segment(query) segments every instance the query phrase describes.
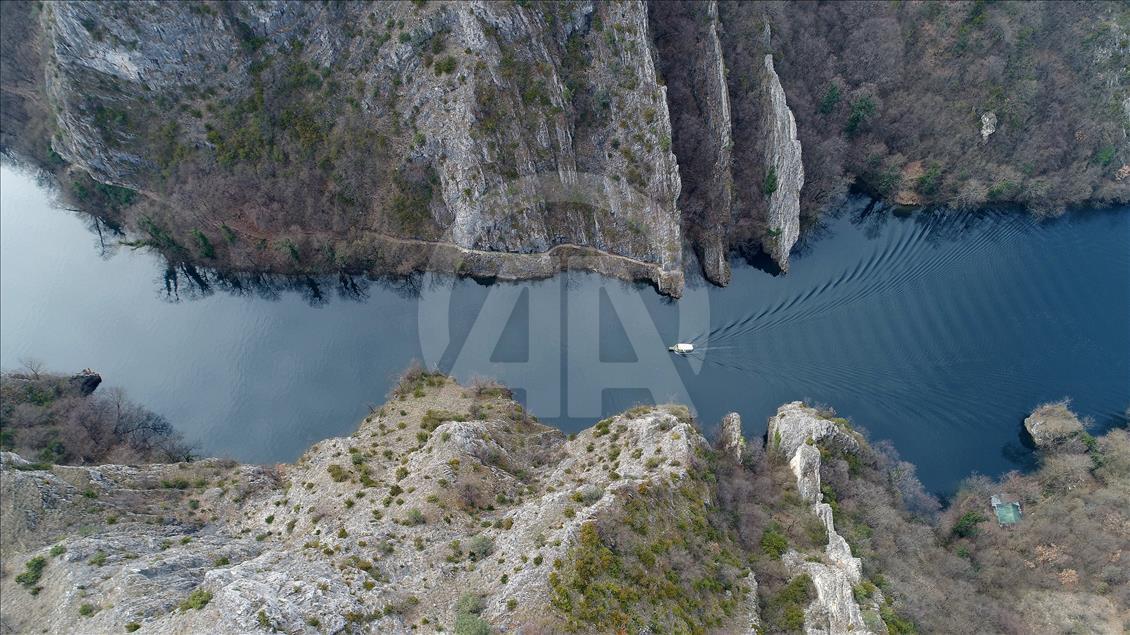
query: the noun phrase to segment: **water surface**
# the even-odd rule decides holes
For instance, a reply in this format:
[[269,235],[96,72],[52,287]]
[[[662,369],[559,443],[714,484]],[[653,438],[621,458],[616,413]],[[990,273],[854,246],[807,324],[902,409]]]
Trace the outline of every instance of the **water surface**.
[[[807,240],[785,277],[736,264],[731,285],[724,290],[692,282],[682,302],[671,302],[645,287],[576,272],[533,283],[486,285],[440,276],[423,277],[410,286],[373,283],[353,293],[363,299],[340,299],[329,282],[317,292],[191,294],[185,283],[170,292],[163,263],[156,255],[121,248],[105,250],[84,216],[58,209],[32,177],[4,166],[0,178],[0,364],[9,370],[30,355],[59,370],[95,369],[134,398],[167,417],[206,453],[255,462],[290,461],[319,438],[350,433],[370,405],[381,403],[400,370],[417,358],[467,379],[492,375],[516,386],[529,407],[544,420],[571,431],[639,402],[688,400],[708,429],[730,410],[742,414],[747,434],[763,434],[768,416],[783,402],[802,398],[832,406],[880,439],[890,439],[932,490],[948,491],[972,471],[993,475],[1027,466],[1031,458],[1019,435],[1022,418],[1038,403],[1067,396],[1100,429],[1121,422],[1130,397],[1130,209],[1080,212],[1046,222],[1007,212],[889,214],[856,201]],[[691,338],[701,351],[687,359],[672,357],[663,346]]]

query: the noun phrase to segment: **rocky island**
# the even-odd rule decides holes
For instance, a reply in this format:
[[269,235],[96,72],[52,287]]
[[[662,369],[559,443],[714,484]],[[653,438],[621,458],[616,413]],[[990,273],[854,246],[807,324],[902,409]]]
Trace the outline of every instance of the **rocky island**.
[[[107,632],[740,632],[877,633],[997,631],[1053,632],[1088,625],[1090,632],[1113,632],[1129,618],[1127,569],[1116,565],[1130,537],[1124,506],[1103,503],[1125,489],[1130,468],[1130,439],[1123,428],[1044,457],[1045,467],[1030,476],[1008,475],[1002,483],[970,482],[943,513],[913,477],[913,470],[834,413],[798,402],[781,405],[764,439],[744,439],[738,415],[728,415],[712,444],[686,407],[639,406],[571,436],[541,424],[496,383],[462,386],[442,375],[413,369],[351,436],[318,442],[292,465],[256,466],[215,459],[159,464],[43,465],[5,451],[1,473],[3,632]],[[1002,531],[988,524],[981,491],[1006,486],[1025,501],[1026,526]],[[1078,501],[1097,509],[1067,517],[1074,529],[1046,545],[1039,534]],[[1010,560],[1025,563],[1025,580],[995,577]]]

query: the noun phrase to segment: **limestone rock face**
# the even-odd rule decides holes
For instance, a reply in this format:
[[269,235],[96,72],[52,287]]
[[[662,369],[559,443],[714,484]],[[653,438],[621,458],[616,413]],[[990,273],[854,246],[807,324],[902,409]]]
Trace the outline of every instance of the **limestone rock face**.
[[790,250],[799,238],[800,226],[800,192],[804,182],[804,173],[801,148],[794,116],[788,106],[784,90],[774,69],[772,54],[767,54],[764,59],[767,89],[766,126],[767,133],[765,162],[767,173],[775,175],[776,187],[770,196],[768,215],[768,235],[763,244],[764,249],[784,271],[788,271]]
[[805,444],[799,447],[793,455],[789,462],[790,467],[797,478],[798,489],[802,499],[811,503],[815,503],[821,500],[820,483],[820,453],[814,446]]
[[1024,421],[1024,425],[1036,446],[1042,449],[1046,449],[1076,440],[1084,430],[1083,424],[1078,418],[1067,406],[1067,402],[1056,402],[1042,405],[1034,410]]
[[998,119],[996,114],[990,111],[982,114],[980,119],[981,121],[981,134],[983,142],[987,142],[988,138],[996,131],[997,123]]
[[709,185],[711,189],[710,206],[717,211],[711,216],[718,221],[703,248],[704,258],[704,273],[711,282],[724,286],[729,283],[731,275],[728,243],[726,235],[730,219],[733,194],[733,179],[731,167],[733,142],[732,137],[732,121],[724,58],[718,33],[719,27],[717,2],[712,0],[707,8],[709,18],[708,37],[709,46],[706,66],[703,70],[704,89],[707,94],[706,102],[709,106],[708,121],[716,147]]
[[790,551],[783,558],[787,565],[798,573],[806,573],[812,580],[817,597],[805,612],[805,634],[810,635],[839,635],[845,633],[870,633],[863,620],[862,612],[854,599],[853,587],[859,580],[853,580],[849,571],[837,566],[803,560],[798,552]]
[[853,588],[862,578],[862,564],[859,558],[853,556],[845,539],[835,531],[832,509],[824,500],[820,488],[821,455],[818,446],[832,447],[844,451],[859,450],[859,440],[856,433],[850,430],[845,421],[831,420],[818,411],[797,401],[781,406],[769,422],[769,449],[786,457],[797,480],[797,486],[803,500],[811,503],[811,509],[824,525],[828,540],[821,562],[809,562],[794,550],[790,550],[783,559],[792,571],[810,575],[818,595],[805,612],[805,632],[814,635],[834,635],[847,632],[868,633],[860,608],[854,597]]
[[757,598],[758,584],[752,570],[744,580],[749,590],[749,598],[747,604],[747,609],[748,613],[745,623],[749,625],[749,629],[745,632],[749,635],[757,635],[762,632],[760,628],[761,623],[759,602]]
[[[215,460],[169,465],[37,468],[11,453],[2,454],[3,570],[20,572],[31,557],[44,556],[46,564],[34,595],[8,575],[0,579],[6,632],[121,632],[131,622],[152,633],[255,632],[318,633],[352,631],[392,633],[451,628],[458,599],[468,593],[483,595],[482,617],[502,633],[526,628],[553,633],[548,576],[577,540],[582,524],[615,513],[642,490],[677,487],[707,445],[685,408],[675,406],[635,409],[567,439],[560,431],[537,423],[506,397],[479,397],[447,379],[410,390],[367,418],[353,436],[320,441],[295,463],[268,469]],[[732,622],[722,630],[735,633],[757,622],[756,581],[750,578]],[[200,609],[181,604],[193,593],[211,598]],[[615,472],[596,458],[617,454]],[[87,618],[78,611],[86,603],[95,609]]]
[[809,441],[832,443],[841,449],[848,451],[859,450],[859,439],[855,433],[846,427],[846,420],[834,421],[821,416],[816,410],[799,401],[783,404],[774,416],[770,418],[768,426],[768,441],[770,450],[777,451],[783,456],[791,459],[801,447]]
[[[295,225],[309,232],[328,232],[340,241],[357,229],[453,244],[468,250],[524,254],[543,253],[558,245],[580,245],[651,266],[650,278],[665,291],[678,296],[682,286],[682,233],[676,202],[681,189],[664,86],[658,81],[645,4],[641,1],[595,4],[590,1],[538,7],[485,1],[417,4],[405,2],[322,4],[276,1],[207,4],[139,2],[128,6],[85,1],[46,6],[40,17],[47,44],[45,89],[57,120],[54,150],[98,181],[131,188],[161,201],[171,154],[180,153],[201,161],[199,170],[216,170],[224,108],[258,99],[253,88],[278,69],[313,69],[338,90],[318,93],[320,123],[357,129],[351,143],[364,150],[363,130],[383,139],[369,151],[403,172],[427,172],[424,216],[405,226],[389,215],[398,191],[385,174],[347,174],[360,208],[347,223],[333,222],[331,210],[292,212],[290,219],[260,220],[255,231],[287,231]],[[230,223],[245,210],[229,210],[203,224]],[[285,74],[268,85],[268,92],[292,80]],[[450,74],[433,65],[442,62],[455,66]],[[201,204],[195,214],[220,214]],[[253,144],[249,156],[263,157]]]
[[746,441],[743,435],[740,415],[737,413],[729,413],[723,417],[721,424],[720,439],[720,444],[723,451],[729,455],[736,462],[741,462],[746,446]]

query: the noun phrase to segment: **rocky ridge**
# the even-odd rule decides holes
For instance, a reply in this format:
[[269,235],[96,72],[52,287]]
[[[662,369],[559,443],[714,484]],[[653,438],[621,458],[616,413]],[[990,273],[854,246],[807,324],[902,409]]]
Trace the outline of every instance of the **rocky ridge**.
[[861,440],[858,435],[843,425],[826,419],[815,409],[800,402],[782,405],[769,421],[768,436],[771,450],[786,458],[797,480],[797,486],[802,499],[811,504],[812,512],[823,522],[827,535],[827,545],[821,561],[810,561],[791,548],[784,558],[786,564],[798,573],[807,573],[815,585],[817,597],[805,612],[804,629],[809,635],[830,635],[847,632],[870,633],[872,629],[865,623],[862,611],[853,594],[853,588],[863,578],[860,558],[854,557],[845,539],[835,531],[832,507],[823,500],[820,480],[821,450],[827,447],[846,452],[858,452]]
[[[800,231],[841,200],[852,182],[890,202],[964,207],[1013,202],[1051,214],[1076,204],[1118,204],[1127,200],[1125,57],[1124,4],[1029,3],[1017,11],[987,6],[861,3],[825,7],[741,2],[409,3],[204,2],[6,3],[0,144],[55,174],[71,202],[132,233],[131,241],[156,248],[177,264],[203,265],[227,273],[403,273],[432,269],[467,275],[528,278],[575,267],[652,283],[674,297],[683,289],[684,251],[696,253],[707,280],[725,285],[732,250],[754,260],[764,252],[784,271]],[[952,67],[977,81],[954,84],[945,80]],[[938,94],[938,104],[926,107],[915,95]],[[1053,24],[1065,25],[1032,40],[1029,34]],[[1001,89],[1024,102],[1001,103]],[[882,54],[865,40],[885,41]]]
[[[368,417],[352,436],[319,442],[294,464],[260,468],[216,460],[164,465],[41,468],[7,452],[2,457],[4,568],[11,573],[41,557],[38,576],[29,582],[7,574],[0,583],[5,599],[1,622],[5,632],[23,632],[35,624],[54,631],[118,632],[125,628],[148,632],[335,632],[362,628],[382,632],[434,631],[462,619],[482,620],[508,631],[521,626],[554,629],[556,613],[548,607],[550,573],[569,557],[583,526],[614,515],[642,491],[680,487],[708,446],[683,407],[637,408],[569,438],[529,417],[497,387],[466,389],[443,377],[423,374],[403,385],[391,401]],[[757,602],[745,601],[730,628],[756,621]],[[471,615],[457,607],[467,594],[479,601]],[[746,592],[757,590],[751,574]]]
[[741,463],[746,452],[747,444],[742,431],[742,423],[739,413],[729,413],[722,418],[719,442],[720,449],[736,462]]
[[[1053,583],[1066,579],[1074,585],[1055,592],[1023,585],[992,601],[1017,613],[1000,624],[1100,626],[1119,623],[1126,590],[1117,560],[1124,549],[1126,524],[1116,504],[1130,455],[1124,429],[1093,438],[1063,403],[1036,408],[1028,424],[1041,439],[1051,419],[1064,419],[1066,432],[1040,447],[1042,466],[1036,474],[974,483],[935,526],[917,520],[932,503],[918,498],[921,485],[903,480],[914,468],[882,455],[836,413],[795,402],[782,405],[769,421],[765,447],[744,438],[737,413],[724,416],[713,449],[683,406],[639,406],[571,436],[539,423],[495,384],[463,387],[443,376],[415,371],[348,437],[320,441],[292,465],[254,466],[216,459],[171,464],[70,466],[34,463],[7,451],[0,458],[0,632],[54,631],[63,632],[438,632],[459,624],[482,632],[608,632],[674,629],[678,623],[708,632],[761,632],[802,628],[809,634],[899,632],[915,626],[948,633],[947,596],[965,607],[980,605],[987,591],[970,581],[978,572],[952,550],[966,548],[984,561],[1003,559]],[[998,530],[985,513],[991,492],[1016,492],[1024,501],[1024,531]],[[1094,611],[1052,616],[1040,603],[1054,596]],[[1071,533],[1050,545],[1042,535],[1070,521]],[[1098,503],[1076,519],[1076,500]]]
[[[560,577],[581,570],[594,535],[626,553],[633,553],[631,534],[617,538],[616,528],[647,522],[663,537],[711,505],[710,481],[699,476],[711,449],[682,406],[638,407],[568,437],[528,416],[503,388],[486,383],[467,389],[438,374],[410,373],[385,405],[373,411],[352,436],[319,441],[294,464],[262,467],[215,459],[176,464],[43,467],[11,453],[0,455],[4,604],[0,622],[5,632],[25,632],[34,623],[55,631],[224,632],[439,631],[463,620],[508,631],[521,628],[557,630],[585,625],[594,613],[572,613],[573,602],[586,602]],[[807,574],[817,593],[804,615],[807,633],[870,632],[874,627],[851,595],[861,576],[860,563],[835,528],[831,507],[821,499],[820,451],[857,452],[863,440],[845,425],[797,402],[782,406],[769,423],[769,450],[788,459],[799,493],[826,530],[827,544],[820,558],[789,550],[782,560],[794,575]],[[738,584],[713,597],[729,608],[712,619],[711,632],[761,632],[757,581],[752,571],[739,569]],[[722,421],[718,459],[741,465],[758,452],[742,437],[740,416],[733,412]],[[865,608],[869,612],[883,600],[878,591]],[[710,549],[728,549],[724,537]]]

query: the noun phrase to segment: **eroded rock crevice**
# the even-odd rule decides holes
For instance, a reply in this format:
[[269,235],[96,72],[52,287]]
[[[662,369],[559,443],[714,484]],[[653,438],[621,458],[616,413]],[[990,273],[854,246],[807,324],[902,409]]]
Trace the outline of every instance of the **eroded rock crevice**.
[[684,186],[678,202],[684,230],[700,260],[707,279],[719,285],[728,284],[730,278],[729,253],[729,232],[732,201],[733,177],[731,169],[732,125],[725,64],[718,32],[719,28],[717,2],[702,3],[663,2],[650,4],[650,21],[671,114],[672,140]]

